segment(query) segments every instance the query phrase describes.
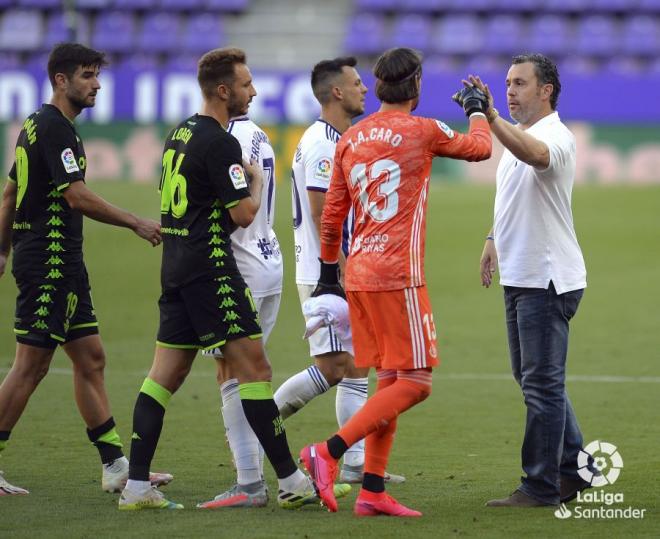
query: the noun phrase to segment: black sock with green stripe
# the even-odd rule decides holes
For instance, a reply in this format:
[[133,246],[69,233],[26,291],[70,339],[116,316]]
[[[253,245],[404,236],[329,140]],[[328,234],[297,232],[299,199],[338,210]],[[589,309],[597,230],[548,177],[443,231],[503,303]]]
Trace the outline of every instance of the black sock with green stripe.
[[106,422],[92,429],[87,429],[87,434],[89,439],[99,452],[103,464],[108,464],[119,458],[123,457],[122,444],[119,436],[116,430],[116,425],[112,416]]
[[286,478],[296,472],[297,468],[290,452],[282,419],[273,398],[272,386],[270,382],[253,382],[239,385],[239,391],[244,412],[247,420],[261,444],[268,459],[273,467],[278,478]]
[[159,439],[162,429],[165,410],[172,395],[170,391],[147,377],[141,388],[135,405],[133,419],[133,432],[131,442],[131,449],[129,471],[129,479],[141,481],[149,481],[149,470]]
[[5,449],[8,442],[11,431],[0,431],[0,453]]

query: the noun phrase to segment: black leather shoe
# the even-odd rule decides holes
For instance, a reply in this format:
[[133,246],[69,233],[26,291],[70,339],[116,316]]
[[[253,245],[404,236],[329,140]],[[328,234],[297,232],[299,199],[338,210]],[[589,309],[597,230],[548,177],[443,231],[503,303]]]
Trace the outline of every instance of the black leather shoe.
[[541,502],[531,497],[519,490],[517,490],[507,498],[491,500],[486,503],[486,506],[491,507],[544,507],[554,505]]
[[591,488],[591,484],[578,477],[577,478],[571,477],[561,477],[560,482],[560,503],[568,503],[577,497],[578,493],[588,488]]

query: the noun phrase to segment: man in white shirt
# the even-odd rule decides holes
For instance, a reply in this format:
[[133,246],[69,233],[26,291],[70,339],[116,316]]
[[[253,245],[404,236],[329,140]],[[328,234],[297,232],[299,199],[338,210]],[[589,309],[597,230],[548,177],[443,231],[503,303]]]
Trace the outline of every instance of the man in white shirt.
[[493,227],[486,240],[480,263],[482,285],[489,287],[498,262],[504,292],[509,345],[513,374],[522,389],[527,409],[526,429],[522,449],[522,467],[526,474],[517,490],[507,498],[489,501],[488,506],[524,507],[554,505],[569,501],[589,485],[577,475],[577,457],[584,441],[565,389],[565,373],[570,319],[576,314],[586,283],[586,269],[574,229],[571,207],[571,195],[575,173],[576,151],[574,136],[560,120],[556,107],[561,88],[557,68],[551,60],[540,54],[515,56],[506,78],[508,108],[517,126],[502,119],[493,105],[488,87],[477,77],[471,76],[469,82],[489,94],[490,106],[487,114],[493,132],[506,148],[497,170],[497,187]]

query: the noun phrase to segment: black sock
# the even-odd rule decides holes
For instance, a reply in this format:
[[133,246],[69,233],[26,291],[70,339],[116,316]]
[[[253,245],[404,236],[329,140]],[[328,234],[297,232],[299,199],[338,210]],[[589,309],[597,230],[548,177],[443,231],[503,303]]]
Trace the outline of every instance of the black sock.
[[108,464],[119,458],[123,457],[122,445],[118,435],[115,429],[115,422],[112,416],[106,422],[92,429],[87,429],[87,434],[89,439],[99,452],[103,464]]
[[278,478],[285,478],[296,472],[297,467],[290,453],[283,423],[277,407],[273,399],[258,399],[254,400],[242,398],[241,401],[247,420],[261,444],[268,459],[273,467]]
[[0,431],[0,451],[1,453],[5,448],[7,444],[11,431]]
[[143,481],[148,481],[150,467],[162,429],[165,409],[162,405],[149,395],[140,391],[135,405],[133,419],[133,432],[131,442],[131,447],[129,471],[129,479]]
[[328,451],[332,457],[338,460],[342,457],[349,447],[343,439],[337,435],[333,435],[327,442]]
[[376,493],[380,493],[385,491],[384,478],[375,474],[368,473],[364,473],[362,488],[368,491]]

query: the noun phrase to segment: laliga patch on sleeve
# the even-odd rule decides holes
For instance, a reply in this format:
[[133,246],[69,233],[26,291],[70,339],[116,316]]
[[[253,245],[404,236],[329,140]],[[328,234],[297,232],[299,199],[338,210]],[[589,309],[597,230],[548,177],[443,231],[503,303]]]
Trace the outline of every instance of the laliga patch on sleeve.
[[64,166],[66,172],[69,173],[78,172],[79,168],[76,162],[75,156],[71,148],[67,148],[62,151],[61,155],[61,159]]
[[236,190],[240,189],[247,188],[247,183],[243,167],[238,164],[232,164],[229,168],[229,175],[234,186]]
[[332,161],[328,158],[323,158],[318,161],[314,175],[315,179],[328,181],[331,179],[332,169]]
[[454,131],[447,125],[443,122],[439,120],[435,120],[439,128],[446,134],[448,138],[452,139],[454,136]]

